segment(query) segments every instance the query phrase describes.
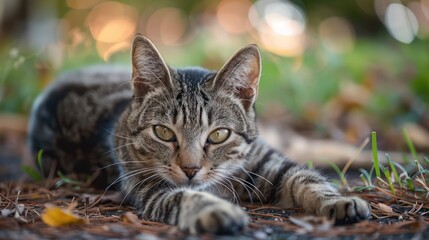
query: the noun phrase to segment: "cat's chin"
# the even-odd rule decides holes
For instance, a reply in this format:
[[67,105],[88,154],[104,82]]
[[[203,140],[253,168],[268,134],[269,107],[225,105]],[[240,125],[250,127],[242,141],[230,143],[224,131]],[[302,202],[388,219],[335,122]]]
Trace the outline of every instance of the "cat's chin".
[[206,188],[209,184],[205,182],[201,181],[189,180],[186,180],[178,182],[177,181],[173,183],[178,187],[189,188],[197,190],[201,190]]

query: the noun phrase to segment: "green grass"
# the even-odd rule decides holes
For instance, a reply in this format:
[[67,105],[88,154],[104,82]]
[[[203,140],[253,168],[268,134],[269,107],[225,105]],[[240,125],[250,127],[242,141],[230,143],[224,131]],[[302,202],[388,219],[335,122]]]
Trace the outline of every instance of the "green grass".
[[402,129],[402,130],[404,138],[410,151],[412,156],[414,160],[417,160],[417,155],[416,150],[407,132],[405,128]]
[[402,189],[402,182],[399,176],[395,166],[393,162],[388,154],[386,154],[386,158],[393,173],[394,174],[395,182],[397,182]]
[[374,167],[376,175],[377,178],[381,178],[380,167],[378,157],[377,140],[377,135],[375,131],[373,131],[372,134],[372,151],[373,155]]
[[[389,189],[393,196],[397,196],[398,192],[407,191],[417,194],[424,194],[423,197],[429,194],[429,189],[427,185],[429,174],[429,169],[426,168],[429,166],[429,160],[427,156],[423,156],[421,161],[418,161],[418,155],[412,142],[405,131],[403,132],[410,150],[410,155],[403,157],[407,158],[400,164],[392,159],[389,154],[385,154],[385,158],[388,165],[385,167],[381,165],[378,158],[379,154],[377,146],[377,134],[374,130],[372,133],[372,143],[373,163],[370,170],[364,169],[363,168],[359,169],[360,173],[360,178],[364,186],[351,186],[356,191],[373,190],[382,187]],[[345,176],[345,172],[340,170],[335,164],[329,163],[340,178],[341,186],[348,187],[348,182]],[[410,160],[410,158],[415,158],[415,160]]]
[[42,157],[43,153],[43,149],[40,149],[37,155],[37,163],[39,170],[33,167],[27,165],[23,165],[21,168],[23,172],[29,176],[32,180],[36,181],[40,181],[44,179],[44,177],[41,170],[42,168],[42,161],[43,163]]
[[342,186],[346,187],[348,186],[348,182],[346,176],[345,178],[345,174],[342,171],[338,166],[331,162],[328,162],[328,163],[337,174],[339,176],[341,183]]
[[[21,168],[24,173],[34,181],[38,182],[42,181],[47,185],[49,181],[48,180],[43,174],[43,165],[42,167],[43,161],[43,148],[38,151],[36,162],[37,164],[37,168],[31,166],[25,165],[24,164]],[[56,171],[59,178],[54,182],[55,187],[60,187],[65,184],[80,187],[84,185],[82,182],[73,179],[65,175],[60,171]]]

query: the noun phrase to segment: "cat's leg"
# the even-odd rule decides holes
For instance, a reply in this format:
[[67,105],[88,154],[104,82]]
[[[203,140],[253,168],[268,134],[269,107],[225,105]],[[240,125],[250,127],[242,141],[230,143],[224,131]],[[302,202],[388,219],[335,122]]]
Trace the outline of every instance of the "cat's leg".
[[238,206],[218,197],[206,192],[200,192],[186,189],[171,190],[167,189],[159,189],[155,191],[151,190],[147,191],[140,204],[137,204],[140,215],[144,218],[169,224],[178,226],[180,230],[188,231],[192,234],[210,232],[208,233],[222,234],[235,233],[240,231],[247,225],[248,217],[246,213]]
[[[259,142],[252,157],[245,167],[245,173],[241,173],[241,178],[246,182],[250,183],[256,187],[258,191],[252,191],[254,196],[249,196],[256,200],[259,192],[264,202],[287,208],[294,207],[300,207],[309,213],[326,216],[335,219],[337,223],[343,223],[354,222],[369,218],[370,214],[370,209],[367,202],[357,197],[351,197],[341,196],[336,189],[329,183],[328,179],[323,176],[315,170],[309,169],[289,160],[280,153],[276,152],[262,142]],[[248,193],[241,188],[240,194],[243,198],[248,199]]]
[[284,207],[301,207],[307,211],[315,213],[319,215],[328,217],[330,219],[335,219],[336,224],[357,222],[369,218],[370,214],[370,209],[367,202],[358,197],[341,196],[335,188],[330,184],[326,178],[321,175],[316,171],[300,166],[295,166],[285,173],[281,181],[279,188],[279,192],[277,201],[277,205]]

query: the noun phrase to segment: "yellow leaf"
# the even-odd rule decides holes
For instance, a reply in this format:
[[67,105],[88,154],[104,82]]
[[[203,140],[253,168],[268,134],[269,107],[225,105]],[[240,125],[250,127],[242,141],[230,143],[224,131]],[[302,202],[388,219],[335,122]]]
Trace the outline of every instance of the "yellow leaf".
[[137,225],[141,225],[141,223],[138,217],[138,216],[131,212],[127,211],[122,217],[122,221],[126,223],[129,223]]
[[384,212],[387,213],[393,213],[393,209],[389,206],[385,204],[381,203],[378,203],[377,205],[378,209],[379,209]]
[[85,222],[85,221],[72,213],[71,211],[59,208],[60,207],[51,206],[47,206],[44,212],[41,217],[43,221],[43,222],[52,227],[56,227],[68,225],[73,224],[81,224]]

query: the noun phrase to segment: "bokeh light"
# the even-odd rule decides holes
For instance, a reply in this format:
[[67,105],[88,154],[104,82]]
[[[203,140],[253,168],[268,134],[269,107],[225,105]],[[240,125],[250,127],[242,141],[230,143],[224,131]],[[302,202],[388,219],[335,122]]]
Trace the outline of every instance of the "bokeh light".
[[187,20],[186,16],[183,11],[177,8],[169,7],[159,9],[152,14],[148,20],[146,26],[146,32],[149,38],[155,41],[159,41],[166,45],[171,45],[178,44],[183,37],[187,29]]
[[251,6],[251,2],[247,0],[224,0],[219,3],[216,14],[217,20],[222,27],[226,31],[230,33],[236,33],[234,34],[244,33],[248,31],[250,27],[250,23],[247,16],[249,10]]
[[88,15],[86,22],[94,39],[96,40],[97,50],[100,56],[106,61],[113,52],[121,50],[120,46],[125,46],[123,42],[127,42],[127,47],[129,46],[131,39],[134,35],[137,26],[138,18],[138,13],[136,9],[129,5],[117,2],[110,1],[101,3],[95,6]]
[[331,17],[322,21],[319,26],[319,35],[321,39],[323,46],[332,52],[339,53],[343,53],[352,50],[354,45],[355,37],[355,33],[353,28],[349,22],[345,19],[340,17]]
[[304,52],[306,44],[306,35],[305,31],[306,27],[306,17],[302,9],[293,3],[275,0],[270,0],[262,1],[262,0],[255,3],[251,8],[249,12],[249,18],[252,25],[258,32],[263,46],[270,51],[276,54],[286,56],[298,56]]
[[413,12],[410,9],[403,5],[398,3],[391,3],[387,8],[385,14],[385,23],[386,27],[391,35],[397,40],[401,42],[409,44],[413,41],[418,31],[418,24],[417,19]]
[[408,7],[415,15],[417,19],[419,28],[418,29],[418,37],[422,38],[426,38],[429,34],[429,0],[423,0],[420,2],[413,2],[409,3]]
[[128,5],[117,2],[106,2],[98,5],[90,12],[87,19],[87,23],[93,36],[97,41],[108,42],[113,43],[125,40],[134,34],[136,27],[136,23],[138,19],[138,15],[136,9]]

